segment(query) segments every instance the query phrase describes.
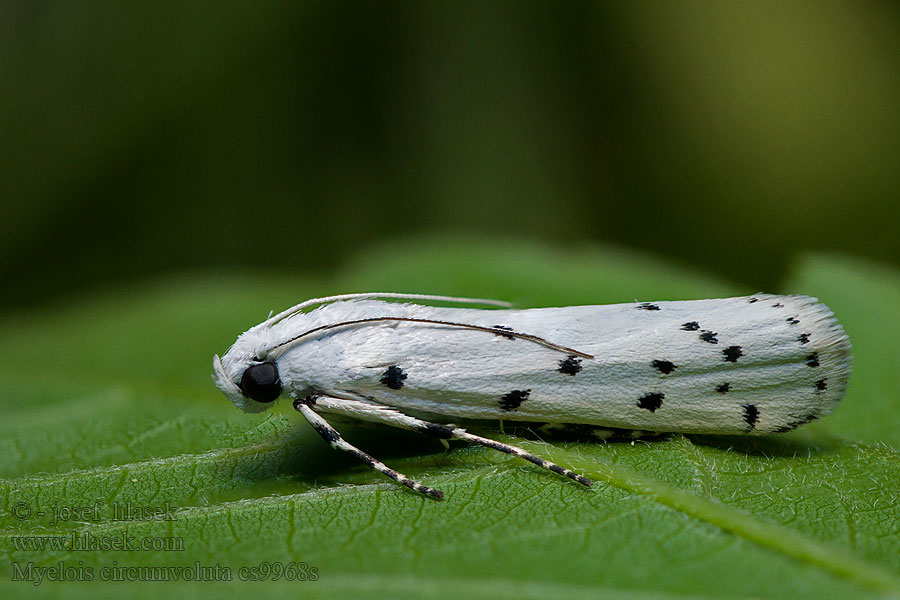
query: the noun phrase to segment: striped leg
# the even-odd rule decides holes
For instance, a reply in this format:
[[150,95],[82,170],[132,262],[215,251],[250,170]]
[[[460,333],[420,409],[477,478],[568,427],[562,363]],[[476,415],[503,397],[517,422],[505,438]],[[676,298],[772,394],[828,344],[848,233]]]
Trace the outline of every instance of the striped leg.
[[406,415],[394,409],[366,401],[353,400],[317,395],[302,401],[295,401],[294,406],[305,406],[309,412],[313,412],[309,405],[314,405],[319,410],[357,419],[381,423],[415,431],[444,440],[457,439],[474,443],[521,458],[541,467],[567,477],[586,486],[592,486],[591,480],[579,474],[530,453],[518,447],[469,433],[464,429],[450,425],[434,423]]
[[592,485],[592,481],[586,477],[528,452],[518,447],[479,436],[469,433],[462,429],[458,428],[453,428],[452,437],[456,439],[464,440],[503,452],[523,459],[543,468],[565,476],[577,482],[589,487]]
[[397,482],[406,486],[415,491],[436,499],[440,499],[444,496],[442,491],[425,486],[390,468],[378,460],[345,441],[338,432],[310,407],[308,403],[295,401],[294,406],[309,422],[325,441],[335,448],[348,452],[369,466]]

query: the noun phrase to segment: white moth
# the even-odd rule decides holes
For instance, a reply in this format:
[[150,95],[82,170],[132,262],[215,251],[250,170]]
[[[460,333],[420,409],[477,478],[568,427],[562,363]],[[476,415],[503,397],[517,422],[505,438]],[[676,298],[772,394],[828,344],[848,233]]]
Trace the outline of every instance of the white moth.
[[831,412],[845,392],[850,374],[850,342],[829,309],[812,297],[761,294],[737,298],[530,309],[451,308],[376,300],[382,298],[482,305],[510,306],[500,301],[412,294],[366,293],[311,299],[278,314],[243,333],[223,357],[214,356],[214,380],[221,391],[245,412],[260,412],[284,394],[326,441],[414,490],[439,499],[443,493],[411,480],[346,442],[321,416],[331,414],[406,428],[443,439],[460,439],[504,451],[590,486],[588,479],[516,447],[475,435],[446,422],[467,419],[507,420],[637,431],[759,435],[786,432]]

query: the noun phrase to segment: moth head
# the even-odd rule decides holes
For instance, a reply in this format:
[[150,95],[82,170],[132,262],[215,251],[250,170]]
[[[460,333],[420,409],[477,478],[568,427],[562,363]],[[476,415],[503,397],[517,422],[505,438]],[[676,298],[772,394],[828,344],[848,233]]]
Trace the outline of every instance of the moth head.
[[255,336],[243,334],[221,359],[217,354],[213,359],[214,380],[218,388],[239,408],[245,412],[254,413],[266,410],[282,393],[283,385],[277,362],[259,349]]

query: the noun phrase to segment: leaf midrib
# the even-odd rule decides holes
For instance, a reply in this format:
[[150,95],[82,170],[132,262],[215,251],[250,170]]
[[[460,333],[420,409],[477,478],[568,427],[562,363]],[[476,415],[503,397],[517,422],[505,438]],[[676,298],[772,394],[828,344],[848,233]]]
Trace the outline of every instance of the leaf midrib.
[[595,479],[639,495],[759,545],[805,563],[817,566],[833,574],[856,582],[878,591],[900,594],[900,578],[883,568],[869,563],[852,554],[822,543],[795,530],[760,519],[747,511],[690,493],[627,468],[597,461],[589,461],[566,448],[555,448],[555,453],[565,455],[565,462],[579,471]]

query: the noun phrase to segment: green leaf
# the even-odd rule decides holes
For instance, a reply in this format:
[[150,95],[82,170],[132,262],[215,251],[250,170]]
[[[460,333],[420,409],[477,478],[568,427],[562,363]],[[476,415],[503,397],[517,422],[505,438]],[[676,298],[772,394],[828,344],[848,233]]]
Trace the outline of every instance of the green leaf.
[[[441,503],[420,497],[330,449],[283,403],[265,415],[243,415],[222,398],[209,379],[211,355],[225,351],[236,335],[274,310],[311,296],[369,289],[478,295],[513,299],[523,306],[707,297],[750,292],[659,260],[609,248],[551,249],[506,239],[489,243],[454,238],[412,241],[374,249],[326,283],[280,274],[248,276],[197,273],[99,293],[23,315],[9,315],[0,326],[0,404],[6,417],[0,424],[0,545],[10,561],[0,588],[15,593],[155,596],[162,589],[176,598],[211,593],[246,596],[256,591],[326,597],[594,598],[603,593],[629,598],[861,597],[900,596],[900,457],[895,450],[900,347],[896,309],[900,286],[897,274],[868,264],[814,255],[798,263],[787,290],[819,295],[846,325],[856,353],[851,390],[837,414],[791,434],[761,438],[677,435],[655,443],[546,443],[493,433],[597,479],[591,490],[490,450],[454,444],[447,452],[435,441],[379,427],[341,427],[347,438],[394,467],[447,493]],[[107,578],[194,577],[199,564],[211,578],[215,566],[230,568],[232,583],[194,582],[182,585],[107,582]],[[242,569],[265,565],[318,576],[315,581],[241,582]],[[146,550],[37,549],[69,534],[81,544],[170,544]],[[23,575],[52,577],[61,563],[71,577],[92,573],[91,583],[13,581]]]

